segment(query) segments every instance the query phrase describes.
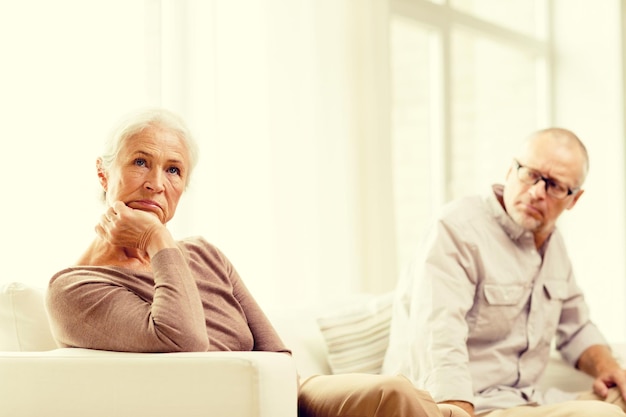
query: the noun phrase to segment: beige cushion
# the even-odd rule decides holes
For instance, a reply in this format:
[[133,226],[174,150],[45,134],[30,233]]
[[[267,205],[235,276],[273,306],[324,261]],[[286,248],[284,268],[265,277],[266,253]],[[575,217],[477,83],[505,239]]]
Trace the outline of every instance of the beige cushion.
[[357,372],[375,374],[380,373],[385,353],[388,346],[393,294],[388,294],[373,296],[349,304],[322,316],[317,319],[318,324],[327,346],[328,352],[328,361],[333,374]]
[[44,289],[26,285],[22,283],[13,282],[0,285],[0,351],[41,351],[55,349],[57,346],[52,336],[47,315],[44,304]]

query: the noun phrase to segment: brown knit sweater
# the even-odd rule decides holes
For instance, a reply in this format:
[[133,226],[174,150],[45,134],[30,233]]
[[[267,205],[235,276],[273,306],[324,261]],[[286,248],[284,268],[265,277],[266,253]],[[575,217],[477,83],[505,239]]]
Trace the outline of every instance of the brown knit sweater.
[[162,249],[151,260],[152,274],[114,266],[80,266],[64,269],[53,276],[50,281],[46,301],[54,336],[61,346],[136,352],[221,351],[247,351],[251,350],[289,352],[231,264],[219,250],[201,238],[190,238],[179,242],[180,249]]

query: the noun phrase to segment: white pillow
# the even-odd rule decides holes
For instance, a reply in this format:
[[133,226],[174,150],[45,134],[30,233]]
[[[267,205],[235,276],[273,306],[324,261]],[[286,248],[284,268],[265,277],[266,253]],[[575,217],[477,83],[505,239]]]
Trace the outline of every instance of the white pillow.
[[44,289],[29,286],[22,283],[13,282],[0,285],[0,351],[41,351],[55,349],[57,346],[51,332],[47,314],[44,303]]
[[372,296],[365,300],[359,301],[317,318],[318,325],[326,343],[328,351],[328,361],[333,374],[348,373],[364,373],[377,374],[381,372],[383,362],[386,350],[388,346],[390,325],[392,310],[393,292],[381,295]]

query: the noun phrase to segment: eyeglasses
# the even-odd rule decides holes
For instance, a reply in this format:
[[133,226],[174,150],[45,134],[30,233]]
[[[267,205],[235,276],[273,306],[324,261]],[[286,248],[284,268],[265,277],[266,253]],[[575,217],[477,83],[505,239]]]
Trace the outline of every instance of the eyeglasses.
[[563,199],[579,191],[580,188],[571,189],[565,185],[551,178],[543,176],[539,171],[522,165],[516,160],[514,160],[518,179],[523,183],[529,185],[535,185],[540,181],[544,181],[546,193],[552,197],[559,199]]

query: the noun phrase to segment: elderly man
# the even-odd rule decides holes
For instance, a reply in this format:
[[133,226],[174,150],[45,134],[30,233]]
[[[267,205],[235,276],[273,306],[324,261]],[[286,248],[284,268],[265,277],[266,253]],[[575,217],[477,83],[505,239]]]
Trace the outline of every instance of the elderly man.
[[[532,134],[512,161],[504,185],[494,185],[487,196],[470,196],[448,204],[423,241],[408,272],[399,283],[392,322],[390,344],[385,360],[384,373],[403,373],[418,387],[430,392],[435,401],[460,407],[471,416],[492,417],[623,416],[625,406],[626,374],[613,357],[605,339],[590,320],[587,306],[576,283],[563,239],[555,224],[564,211],[573,208],[583,193],[582,186],[589,168],[588,154],[584,145],[570,130],[550,128]],[[535,387],[548,362],[552,340],[567,361],[595,378],[591,392],[580,395],[555,391],[541,392]]]

